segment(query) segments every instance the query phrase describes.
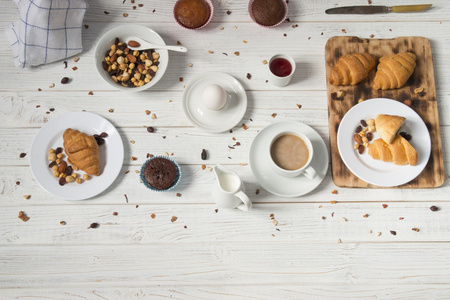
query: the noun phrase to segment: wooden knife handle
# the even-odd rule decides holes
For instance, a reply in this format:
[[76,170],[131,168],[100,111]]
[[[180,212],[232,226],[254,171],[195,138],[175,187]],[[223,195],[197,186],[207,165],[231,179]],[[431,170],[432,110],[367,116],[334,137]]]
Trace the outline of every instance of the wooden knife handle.
[[393,6],[392,8],[392,12],[400,13],[411,12],[419,12],[424,10],[432,6],[432,4],[426,4],[424,5],[411,5]]

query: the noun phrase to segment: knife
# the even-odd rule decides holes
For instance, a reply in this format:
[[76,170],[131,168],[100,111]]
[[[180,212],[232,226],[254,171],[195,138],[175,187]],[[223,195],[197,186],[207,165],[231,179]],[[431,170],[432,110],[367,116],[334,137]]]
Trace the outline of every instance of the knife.
[[398,13],[413,12],[420,12],[427,9],[433,5],[431,4],[425,4],[423,5],[415,5],[389,6],[352,6],[332,8],[325,11],[326,14],[376,14],[394,12]]

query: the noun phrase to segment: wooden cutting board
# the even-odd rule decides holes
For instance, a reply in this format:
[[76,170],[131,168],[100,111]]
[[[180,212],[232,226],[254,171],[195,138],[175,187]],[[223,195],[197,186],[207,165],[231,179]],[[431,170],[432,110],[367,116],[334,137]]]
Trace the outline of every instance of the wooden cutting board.
[[[429,40],[422,37],[399,37],[392,39],[363,39],[356,37],[339,37],[331,37],[325,46],[329,123],[332,169],[333,182],[339,187],[358,188],[380,188],[359,179],[347,168],[340,157],[337,145],[337,132],[340,122],[347,111],[357,104],[359,99],[386,98],[397,100],[402,102],[407,99],[412,99],[412,107],[424,121],[429,131],[431,139],[431,153],[429,161],[422,173],[413,180],[396,188],[432,188],[441,186],[444,182],[445,178],[438,112],[431,47]],[[411,52],[415,54],[417,66],[412,76],[402,88],[398,89],[381,91],[372,89],[372,85],[376,70],[376,65],[365,80],[354,86],[334,86],[329,84],[328,79],[335,65],[341,56],[358,52],[367,52],[380,57],[401,52]],[[346,91],[344,101],[332,100],[331,94],[340,90]],[[420,86],[424,88],[424,95],[420,96],[413,91]]]

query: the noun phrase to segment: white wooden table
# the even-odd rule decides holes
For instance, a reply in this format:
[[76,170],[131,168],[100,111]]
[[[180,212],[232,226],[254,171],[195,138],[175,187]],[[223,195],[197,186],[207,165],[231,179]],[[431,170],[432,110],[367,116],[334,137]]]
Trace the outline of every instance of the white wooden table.
[[[258,130],[276,121],[291,120],[304,122],[318,131],[328,145],[328,133],[325,79],[324,46],[328,38],[338,35],[352,35],[365,38],[391,38],[399,36],[423,36],[430,39],[433,53],[445,167],[450,168],[450,75],[450,5],[445,0],[433,1],[433,8],[425,13],[354,16],[325,15],[325,9],[337,5],[366,5],[368,1],[289,1],[289,22],[268,31],[251,22],[247,10],[247,1],[214,1],[215,14],[211,23],[201,31],[185,31],[175,23],[171,14],[174,1],[135,1],[145,5],[133,11],[130,0],[96,0],[91,2],[85,18],[83,32],[84,50],[76,64],[69,58],[69,68],[58,62],[32,69],[14,68],[9,43],[3,34],[0,49],[0,299],[133,299],[137,298],[218,299],[226,298],[255,299],[372,298],[441,299],[450,297],[450,188],[448,179],[441,188],[428,190],[390,189],[341,189],[334,186],[330,173],[316,190],[300,198],[284,198],[271,195],[259,186],[247,165],[249,147]],[[91,200],[75,202],[61,200],[44,191],[31,175],[28,157],[20,158],[20,153],[29,153],[32,139],[47,121],[64,113],[82,110],[96,113],[110,120],[119,130],[125,145],[125,159],[121,174],[110,188]],[[93,55],[96,42],[103,33],[119,24],[141,24],[156,30],[169,45],[180,42],[189,49],[187,54],[171,53],[169,67],[163,80],[148,92],[130,93],[114,91],[95,74]],[[182,113],[181,102],[184,87],[196,75],[217,69],[237,78],[245,87],[249,101],[243,121],[250,129],[234,128],[232,133],[204,134],[191,125]],[[210,193],[215,180],[212,171],[201,169],[200,153],[204,147],[211,154],[206,166],[223,164],[241,175],[255,208],[250,212],[217,210]],[[176,192],[159,194],[148,192],[139,182],[137,171],[149,153],[163,155],[167,151],[182,165],[184,176]],[[275,88],[267,82],[266,67],[261,62],[280,52],[293,56],[298,64],[292,84],[284,88]],[[13,1],[2,0],[0,4],[2,29],[19,17]],[[19,211],[24,211],[31,219],[26,223],[17,218]],[[399,4],[420,4],[426,0],[395,1]],[[63,86],[58,82],[67,75],[73,82]],[[150,135],[143,126],[154,126],[158,131]],[[232,151],[227,147],[235,143],[233,137],[242,144]],[[100,228],[87,230],[92,222],[100,223]],[[157,114],[156,120],[145,114],[145,109]],[[429,211],[431,204],[440,207],[438,212]],[[269,214],[273,214],[279,225],[274,226]],[[374,5],[389,4],[389,1],[374,1]],[[171,223],[172,215],[179,219]]]

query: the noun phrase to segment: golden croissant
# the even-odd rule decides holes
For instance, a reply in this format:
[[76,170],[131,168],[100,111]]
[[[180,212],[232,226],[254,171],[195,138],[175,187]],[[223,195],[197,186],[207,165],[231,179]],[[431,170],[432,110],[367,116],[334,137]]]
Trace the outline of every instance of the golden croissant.
[[386,143],[391,144],[396,136],[402,128],[404,124],[406,119],[400,116],[380,114],[376,116],[375,121],[376,129],[380,136]]
[[368,75],[369,71],[375,66],[376,61],[376,57],[368,53],[353,53],[355,54],[346,55],[342,56],[337,63],[334,68],[329,79],[330,84],[335,85],[354,85],[360,82],[365,79]]
[[100,175],[100,152],[99,147],[94,137],[70,128],[64,131],[63,138],[63,145],[66,153],[68,157],[68,162],[73,165],[90,175]]
[[381,90],[393,89],[402,87],[407,81],[413,73],[416,65],[416,56],[412,53],[407,52],[403,53],[400,53],[380,58],[380,62],[378,65],[376,74],[374,79],[373,88],[376,89],[383,89]]
[[416,150],[412,147],[408,141],[399,135],[397,135],[391,144],[387,144],[386,142],[381,139],[375,140],[369,147],[368,153],[372,158],[377,160],[381,160],[385,162],[392,162],[397,165],[406,165],[408,164],[412,166],[416,165],[418,158]]

